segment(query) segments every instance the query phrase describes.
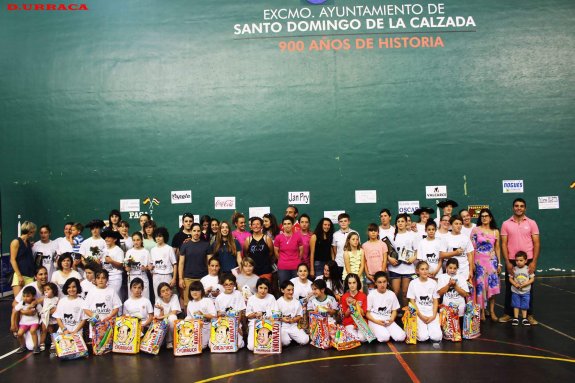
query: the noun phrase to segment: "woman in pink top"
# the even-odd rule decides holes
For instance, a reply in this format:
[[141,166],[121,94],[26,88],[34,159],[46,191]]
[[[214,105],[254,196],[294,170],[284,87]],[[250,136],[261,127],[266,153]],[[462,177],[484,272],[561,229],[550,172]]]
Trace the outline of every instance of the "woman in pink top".
[[[236,212],[232,217],[232,221],[237,230],[232,231],[232,236],[241,244],[243,244],[247,238],[251,235],[249,231],[246,231],[246,221],[245,217],[242,213]],[[244,255],[242,248],[242,259]]]
[[303,262],[310,267],[310,241],[313,234],[310,230],[310,226],[311,222],[310,217],[305,213],[300,216],[299,222],[300,224],[300,230],[299,234],[301,235],[303,244]]
[[283,232],[276,236],[274,243],[274,249],[276,257],[278,260],[278,276],[280,284],[297,276],[297,267],[303,260],[303,242],[300,233],[293,231],[294,218],[289,216],[285,216],[282,221],[283,228]]

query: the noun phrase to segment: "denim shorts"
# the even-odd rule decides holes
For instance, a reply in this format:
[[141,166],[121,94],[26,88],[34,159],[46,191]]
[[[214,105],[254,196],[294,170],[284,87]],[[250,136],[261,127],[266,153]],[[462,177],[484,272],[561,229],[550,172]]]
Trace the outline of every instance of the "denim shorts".
[[517,308],[523,310],[527,310],[529,309],[530,299],[530,294],[529,292],[524,294],[519,294],[512,292],[511,301],[512,306],[513,308]]
[[404,274],[396,273],[392,271],[388,271],[389,278],[390,280],[395,279],[404,278],[413,279],[416,274],[411,273],[409,274]]

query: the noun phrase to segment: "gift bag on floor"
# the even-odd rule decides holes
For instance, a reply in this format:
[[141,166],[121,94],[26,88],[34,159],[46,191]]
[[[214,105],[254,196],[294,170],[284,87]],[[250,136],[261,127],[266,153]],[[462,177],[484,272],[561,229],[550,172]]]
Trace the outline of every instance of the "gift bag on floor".
[[56,333],[52,335],[52,340],[55,347],[56,354],[60,359],[65,360],[69,360],[76,359],[88,356],[88,349],[82,337],[81,333],[69,334]]
[[174,346],[173,350],[175,356],[182,356],[200,354],[202,353],[202,331],[203,321],[200,319],[192,319],[188,320],[176,320],[174,326]]
[[481,335],[480,330],[480,309],[479,305],[472,301],[467,302],[463,319],[463,339],[473,339],[478,337]]
[[327,316],[321,314],[316,312],[309,312],[309,318],[310,344],[318,348],[323,349],[330,349],[330,334],[328,320]]
[[361,342],[352,334],[346,330],[345,326],[337,324],[330,327],[331,345],[339,351],[349,350],[360,346]]
[[408,306],[403,308],[404,312],[402,320],[404,326],[404,330],[406,333],[406,344],[417,344],[417,320],[416,307],[411,303],[409,303]]
[[459,342],[462,340],[461,335],[461,329],[459,324],[459,320],[458,309],[457,305],[452,304],[450,305],[441,305],[439,312],[440,318],[440,322],[443,334],[443,339],[449,340],[455,342]]
[[278,354],[282,352],[281,335],[281,321],[271,318],[264,318],[256,320],[254,326],[254,354]]
[[136,354],[140,351],[141,330],[141,324],[139,318],[128,316],[120,316],[115,319],[113,345],[113,352],[117,353]]
[[238,315],[227,313],[225,316],[212,319],[210,331],[210,340],[209,345],[211,353],[219,353],[238,352],[239,321]]
[[111,352],[113,347],[114,323],[114,317],[106,320],[102,320],[92,323],[92,347],[94,355],[100,355]]
[[368,343],[376,339],[376,338],[372,331],[369,327],[363,316],[360,313],[357,306],[357,301],[356,304],[350,306],[351,312],[351,317],[356,325],[358,329],[358,331],[362,333],[366,339]]
[[168,325],[167,320],[153,320],[148,329],[146,333],[142,339],[140,345],[140,351],[151,354],[157,355],[163,343],[168,330]]

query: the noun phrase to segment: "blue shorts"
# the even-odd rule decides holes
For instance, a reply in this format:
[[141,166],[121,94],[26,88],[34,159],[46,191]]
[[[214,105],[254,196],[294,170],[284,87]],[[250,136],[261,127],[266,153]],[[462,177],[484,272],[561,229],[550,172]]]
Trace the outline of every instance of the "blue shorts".
[[523,310],[527,310],[529,309],[530,299],[530,293],[520,294],[514,293],[512,292],[511,300],[511,304],[513,308],[517,308]]
[[409,279],[413,279],[416,274],[411,273],[409,274],[404,274],[396,273],[392,271],[388,271],[389,278],[390,280],[394,279],[405,278]]

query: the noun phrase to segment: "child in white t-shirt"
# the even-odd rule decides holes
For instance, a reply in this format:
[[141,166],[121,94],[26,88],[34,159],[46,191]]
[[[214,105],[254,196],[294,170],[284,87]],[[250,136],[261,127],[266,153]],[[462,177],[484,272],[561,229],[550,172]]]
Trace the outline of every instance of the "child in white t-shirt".
[[[94,263],[88,263],[84,268],[84,273],[85,279],[81,280],[80,284],[81,286],[81,293],[80,297],[85,300],[89,292],[96,288],[95,281],[95,273],[99,268],[98,264]],[[61,292],[64,293],[64,291]]]
[[249,298],[246,307],[246,315],[249,321],[248,327],[249,327],[247,346],[248,350],[253,351],[254,347],[254,342],[255,320],[264,317],[271,317],[273,311],[278,311],[277,303],[273,295],[268,293],[271,289],[270,281],[264,278],[259,278],[256,284],[257,293]]
[[259,278],[256,274],[254,274],[255,263],[252,258],[246,257],[242,259],[240,267],[240,272],[237,276],[237,289],[241,292],[245,302],[247,303],[248,299],[256,293],[256,285]]
[[[288,346],[291,342],[293,340],[300,345],[306,345],[309,341],[309,337],[303,329],[298,328],[298,323],[304,314],[300,301],[294,297],[294,285],[292,281],[284,281],[280,287],[283,296],[277,299],[278,308],[281,313],[281,320],[282,324],[281,329],[281,341],[283,346]],[[298,268],[298,276],[299,274],[299,266]]]
[[[52,315],[55,313],[59,299],[58,290],[58,286],[54,283],[50,282],[43,286],[44,298],[40,315],[40,319],[42,331],[40,338],[40,350],[44,352],[47,335],[55,332],[57,323],[56,319]],[[51,349],[54,349],[54,343],[52,343]]]
[[76,278],[69,278],[63,286],[63,291],[64,297],[59,300],[56,311],[53,315],[57,322],[59,328],[59,332],[66,334],[72,334],[81,332],[85,322],[83,311],[84,300],[80,296],[82,289],[80,281]]
[[[96,272],[96,288],[91,291],[86,298],[84,304],[84,314],[89,318],[93,318],[99,320],[108,320],[117,316],[122,305],[122,303],[114,288],[108,287],[108,272],[105,270],[100,270]],[[92,332],[90,327],[90,329],[90,335]]]
[[201,281],[193,281],[190,286],[189,293],[189,301],[187,307],[187,312],[186,319],[203,319],[202,336],[202,347],[205,348],[208,346],[210,334],[210,329],[211,319],[215,318],[217,314],[213,301],[205,296],[205,291]]
[[144,284],[144,288],[142,292],[142,296],[150,300],[149,281],[146,272],[150,264],[151,257],[149,251],[143,247],[143,235],[139,232],[135,232],[131,238],[132,247],[126,252],[124,260],[125,269],[128,274],[128,285],[130,286],[131,282],[136,278],[140,278]]
[[30,332],[34,347],[33,352],[36,354],[41,352],[38,343],[37,331],[40,323],[38,313],[42,306],[36,304],[35,301],[36,292],[34,287],[28,286],[22,290],[22,300],[15,306],[14,310],[20,314],[19,328],[17,334],[18,339],[20,346],[16,353],[22,353],[27,351],[24,336],[26,332]]
[[[215,307],[218,317],[222,317],[229,314],[231,312],[235,312],[238,318],[238,323],[241,323],[242,317],[245,316],[246,305],[242,293],[236,289],[236,277],[231,273],[227,273],[222,278],[222,283],[223,293],[219,294],[215,299]],[[238,348],[243,348],[245,344],[242,331],[238,329],[239,334],[238,339]]]
[[368,320],[368,325],[376,337],[379,342],[385,342],[389,341],[390,337],[397,342],[401,342],[405,340],[406,334],[403,329],[395,323],[397,311],[400,307],[399,302],[394,292],[387,289],[388,282],[386,272],[380,271],[374,275],[376,289],[371,290],[367,298],[367,309],[366,316]]
[[200,279],[200,281],[204,287],[205,292],[207,297],[215,301],[216,297],[223,291],[223,287],[219,284],[220,272],[220,263],[219,258],[215,257],[211,257],[208,263],[208,274]]
[[473,274],[473,269],[474,263],[473,259],[474,249],[469,236],[466,236],[461,233],[462,225],[462,219],[458,215],[450,218],[450,222],[453,230],[445,236],[444,241],[445,246],[444,251],[440,252],[440,259],[451,259],[452,257],[458,260],[458,274],[461,279],[470,281]]
[[123,314],[126,315],[138,318],[141,320],[142,334],[144,333],[144,329],[150,324],[153,318],[153,308],[149,299],[142,296],[142,293],[144,288],[144,284],[143,280],[139,278],[134,278],[130,284],[130,298],[125,301],[123,307]]
[[458,268],[459,264],[457,258],[451,258],[447,260],[446,267],[446,273],[439,275],[437,283],[437,292],[439,296],[443,298],[442,303],[445,305],[455,304],[458,308],[458,312],[460,317],[464,316],[466,302],[465,300],[469,295],[469,288],[467,282],[467,280],[458,273]]
[[428,275],[429,277],[433,278],[442,273],[442,264],[440,258],[440,252],[445,250],[444,242],[436,238],[435,239],[436,226],[435,222],[431,220],[426,223],[425,229],[427,236],[419,241],[417,249],[417,260],[426,262],[429,268]]
[[162,320],[167,319],[168,323],[168,332],[166,338],[167,349],[173,349],[173,342],[174,324],[177,319],[177,315],[181,312],[181,308],[178,296],[174,294],[169,284],[163,281],[157,288],[157,296],[160,298],[155,301],[154,318],[158,320]]
[[303,263],[298,265],[297,272],[297,277],[290,279],[294,287],[293,295],[295,299],[299,301],[302,307],[306,307],[309,299],[313,296],[312,287],[312,282],[308,279],[309,271],[307,264]]
[[[429,277],[429,264],[425,261],[420,261],[415,268],[418,275],[417,279],[412,280],[408,288],[407,297],[414,306],[415,304],[417,311],[417,340],[421,342],[426,341],[430,339],[435,342],[441,341],[442,337],[442,332],[440,326],[438,314],[438,304],[437,283]],[[432,221],[427,224],[428,228],[431,223],[436,224]],[[427,240],[425,238],[422,242]]]
[[[169,235],[167,231],[164,227],[159,227],[154,233],[154,238],[156,241],[156,246],[150,250],[151,258],[149,269],[152,271],[153,285],[158,287],[162,282],[166,282],[173,288],[176,284],[177,269],[175,266],[177,262],[174,250],[167,242],[169,239]],[[156,295],[156,300],[159,298]],[[155,294],[158,291],[154,291]]]

